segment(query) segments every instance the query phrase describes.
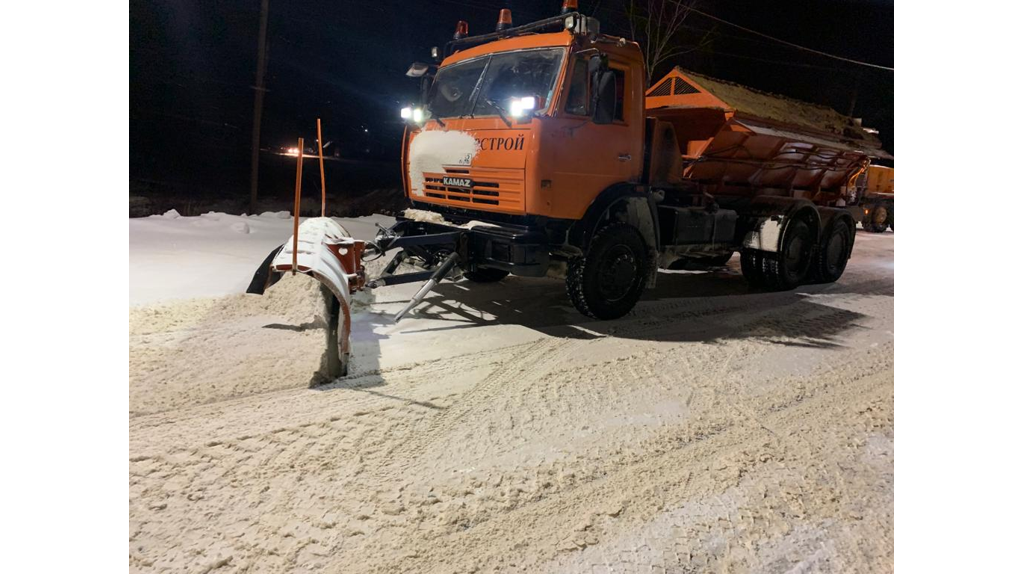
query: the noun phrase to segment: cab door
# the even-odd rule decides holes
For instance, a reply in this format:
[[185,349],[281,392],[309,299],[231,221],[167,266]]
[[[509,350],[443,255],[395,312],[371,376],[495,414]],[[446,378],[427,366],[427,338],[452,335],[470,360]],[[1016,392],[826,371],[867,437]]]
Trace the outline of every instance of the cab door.
[[639,182],[642,175],[643,153],[643,129],[642,92],[639,87],[637,72],[626,63],[610,57],[609,66],[615,77],[616,101],[613,123],[598,125],[592,120],[590,79],[587,70],[587,58],[578,56],[573,58],[566,76],[567,80],[556,129],[552,131],[552,146],[557,157],[549,192],[553,217],[580,219],[594,200],[604,189],[621,182]]

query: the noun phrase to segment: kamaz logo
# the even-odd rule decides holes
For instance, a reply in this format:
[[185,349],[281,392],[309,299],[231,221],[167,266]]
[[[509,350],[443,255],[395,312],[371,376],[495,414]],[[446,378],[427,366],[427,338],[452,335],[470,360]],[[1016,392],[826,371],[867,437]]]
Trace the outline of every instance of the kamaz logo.
[[473,183],[471,179],[467,178],[463,178],[447,177],[447,176],[442,178],[443,185],[447,187],[452,187],[463,188],[468,189],[472,187]]

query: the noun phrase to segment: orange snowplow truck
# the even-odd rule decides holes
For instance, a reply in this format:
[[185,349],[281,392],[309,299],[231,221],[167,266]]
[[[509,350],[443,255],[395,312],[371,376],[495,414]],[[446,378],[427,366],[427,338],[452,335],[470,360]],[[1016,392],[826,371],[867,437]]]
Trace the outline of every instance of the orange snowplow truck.
[[[331,376],[345,373],[350,325],[349,296],[353,291],[402,283],[424,282],[394,320],[412,310],[441,280],[462,277],[475,282],[499,281],[508,275],[563,277],[571,303],[584,315],[610,320],[627,314],[662,269],[721,266],[738,252],[744,277],[757,289],[788,289],[809,282],[832,282],[843,274],[854,243],[856,222],[863,217],[855,182],[874,157],[889,158],[872,131],[832,110],[676,69],[649,87],[642,55],[637,43],[601,33],[599,22],[576,11],[576,1],[567,0],[559,15],[515,28],[509,10],[500,10],[496,32],[471,37],[465,22],[457,23],[454,40],[432,51],[435,64],[414,63],[406,75],[421,79],[421,101],[400,111],[406,122],[402,159],[405,192],[413,208],[369,242],[355,239],[329,218],[310,218],[258,268],[247,291],[261,294],[286,272],[312,274],[333,296],[328,346],[334,359]],[[362,260],[395,254],[379,277],[366,277]]]
[[[871,157],[888,157],[870,131],[834,111],[676,69],[648,89],[643,56],[637,43],[600,33],[598,21],[573,10],[576,2],[566,2],[561,15],[513,28],[509,11],[501,10],[496,32],[472,37],[463,21],[443,51],[432,50],[440,64],[414,64],[407,74],[423,81],[423,101],[401,110],[407,124],[403,147],[404,186],[413,207],[437,216],[403,219],[377,239],[380,247],[419,238],[414,250],[404,250],[395,261],[412,260],[432,270],[448,259],[472,282],[498,281],[508,274],[564,277],[570,300],[581,313],[606,320],[627,314],[662,268],[721,265],[739,251],[744,276],[758,289],[788,289],[807,282],[831,282],[841,277],[853,246],[860,210],[853,203],[851,182],[868,167]],[[428,242],[431,236],[448,240],[453,232],[459,237],[443,247]],[[375,285],[393,282],[396,262]]]
[[[564,277],[570,301],[583,315],[610,320],[628,314],[661,268],[723,265],[738,251],[744,276],[758,289],[788,289],[806,282],[831,282],[842,276],[853,246],[859,209],[852,203],[850,184],[868,165],[871,157],[884,157],[877,139],[852,120],[829,109],[756,91],[676,69],[648,89],[643,56],[637,43],[601,33],[599,21],[578,12],[571,0],[553,17],[515,28],[510,11],[501,9],[496,32],[470,37],[466,23],[458,22],[454,39],[432,53],[435,64],[414,63],[406,75],[421,79],[422,100],[401,110],[407,123],[402,158],[405,192],[414,207],[367,246],[365,254],[397,253],[381,276],[367,281],[368,288],[414,281],[427,281],[396,319],[417,304],[440,280],[461,276],[476,282],[499,281],[507,275]],[[397,273],[403,261],[421,269],[415,273]]]

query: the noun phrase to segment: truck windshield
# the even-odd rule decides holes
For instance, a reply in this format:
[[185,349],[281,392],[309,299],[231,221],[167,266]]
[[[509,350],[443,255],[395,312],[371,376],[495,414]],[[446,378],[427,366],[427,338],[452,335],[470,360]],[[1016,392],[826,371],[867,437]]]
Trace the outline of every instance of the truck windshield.
[[488,103],[488,99],[508,111],[512,98],[531,96],[541,96],[545,103],[551,102],[556,78],[564,58],[565,48],[557,47],[490,54],[442,68],[438,73],[431,88],[427,106],[433,116],[441,118],[496,115],[499,111]]

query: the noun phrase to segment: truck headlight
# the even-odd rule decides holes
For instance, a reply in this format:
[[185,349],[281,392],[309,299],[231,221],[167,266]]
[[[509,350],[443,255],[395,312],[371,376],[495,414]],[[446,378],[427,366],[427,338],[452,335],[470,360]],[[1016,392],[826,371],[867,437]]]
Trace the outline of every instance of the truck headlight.
[[413,109],[410,107],[405,107],[401,109],[401,118],[404,119],[408,119],[412,118],[413,113]]
[[512,99],[509,112],[514,117],[521,117],[527,113],[527,112],[535,110],[537,106],[537,98],[533,96],[529,96],[525,97]]

